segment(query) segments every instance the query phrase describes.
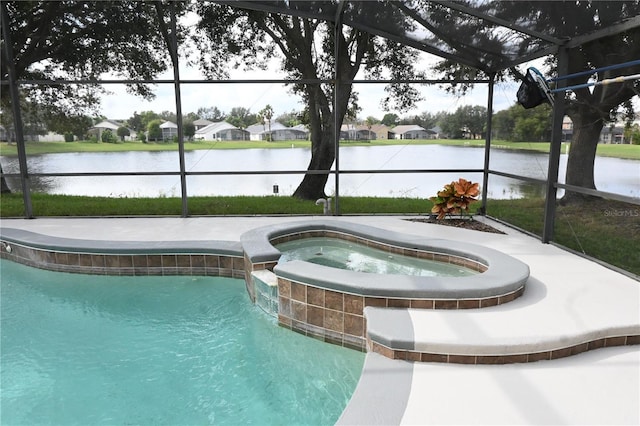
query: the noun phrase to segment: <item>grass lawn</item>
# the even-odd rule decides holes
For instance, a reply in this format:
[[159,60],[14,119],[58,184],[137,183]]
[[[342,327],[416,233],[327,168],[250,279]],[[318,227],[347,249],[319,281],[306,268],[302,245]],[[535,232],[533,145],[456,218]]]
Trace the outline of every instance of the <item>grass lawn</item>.
[[[182,203],[180,198],[171,197],[153,198],[121,198],[55,195],[32,193],[31,197],[34,216],[180,216],[182,211]],[[286,196],[217,196],[215,197],[189,197],[188,202],[189,214],[194,216],[213,215],[316,215],[322,213],[322,207],[315,205],[315,201],[308,201]],[[340,197],[341,214],[427,214],[433,205],[427,200],[412,198]],[[0,215],[4,217],[22,217],[24,213],[22,194],[1,194]]]
[[[621,268],[640,276],[640,251],[637,246],[640,239],[640,206],[620,202],[601,199],[593,199],[574,204],[557,206],[553,241],[559,244]],[[544,209],[544,199],[522,199],[520,200],[490,200],[487,204],[488,214],[536,235],[542,236]]]

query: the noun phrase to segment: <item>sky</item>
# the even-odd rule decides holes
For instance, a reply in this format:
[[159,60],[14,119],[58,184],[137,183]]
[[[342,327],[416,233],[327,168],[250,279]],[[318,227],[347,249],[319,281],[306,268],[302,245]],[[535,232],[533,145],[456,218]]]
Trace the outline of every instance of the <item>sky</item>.
[[[268,104],[272,106],[276,116],[293,111],[300,111],[305,108],[299,96],[290,93],[283,85],[276,83],[210,84],[181,84],[182,113],[196,112],[200,107],[215,107],[227,114],[234,106],[247,108],[253,113],[257,113]],[[353,86],[358,93],[361,110],[358,117],[363,119],[372,116],[380,120],[388,112],[395,113],[401,117],[417,115],[426,112],[436,113],[440,111],[453,112],[460,106],[469,105],[487,106],[487,84],[479,84],[464,97],[457,97],[446,93],[444,89],[434,85],[422,85],[418,86],[424,99],[413,109],[407,112],[391,111],[384,111],[380,104],[384,96],[384,84],[357,84]],[[175,111],[175,96],[172,84],[160,84],[155,86],[156,99],[150,101],[128,94],[124,85],[109,85],[105,87],[111,94],[102,97],[101,113],[109,119],[126,119],[132,116],[134,112],[151,111],[159,113],[163,111]],[[518,83],[497,83],[494,90],[494,112],[508,108],[515,103]],[[234,70],[231,74],[231,79],[276,79],[284,77],[272,68],[266,71],[246,71]],[[180,77],[184,80],[201,80],[204,76],[195,68],[181,68]],[[167,72],[158,77],[162,79],[173,79],[172,72]],[[425,67],[434,59],[425,59]]]
[[[268,104],[273,108],[275,117],[285,113],[302,111],[304,106],[299,96],[290,93],[285,86],[276,83],[262,84],[185,84],[181,85],[182,113],[196,112],[201,107],[217,107],[222,113],[229,113],[233,107],[246,107],[253,113],[257,113]],[[384,97],[384,84],[355,84],[354,89],[358,94],[358,103],[361,109],[358,118],[363,120],[370,116],[381,120],[386,113],[394,113],[401,117],[410,117],[425,112],[436,113],[442,111],[453,113],[461,106],[470,105],[487,106],[488,84],[478,84],[463,97],[448,94],[444,89],[435,85],[419,85],[423,99],[414,109],[407,111],[384,111],[379,103]],[[128,94],[124,85],[110,85],[106,87],[111,93],[102,97],[101,113],[109,119],[126,120],[136,112],[149,111],[160,113],[164,111],[175,112],[176,106],[173,84],[162,84],[155,87],[156,98],[150,101]],[[506,109],[515,104],[519,81],[495,84],[493,108],[494,112]],[[274,63],[265,71],[248,71],[234,70],[230,72],[230,79],[284,79],[282,73],[278,73],[279,65]],[[440,77],[427,71],[442,58],[420,51],[416,68],[426,72],[432,78]],[[180,69],[180,77],[184,80],[200,80],[205,79],[198,69],[186,67],[184,59]],[[533,66],[541,70],[545,75],[542,58],[519,66],[520,71],[524,73],[527,67]],[[198,18],[194,13],[183,17],[186,26],[195,24]],[[158,79],[174,79],[170,70],[160,75]],[[355,79],[363,79],[361,72]],[[635,96],[634,100],[636,105],[640,102]]]

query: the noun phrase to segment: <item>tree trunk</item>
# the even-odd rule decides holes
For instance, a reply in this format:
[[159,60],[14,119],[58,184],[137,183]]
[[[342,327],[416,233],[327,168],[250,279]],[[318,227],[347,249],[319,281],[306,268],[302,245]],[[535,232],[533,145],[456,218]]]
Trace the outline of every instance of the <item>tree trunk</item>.
[[[566,178],[566,184],[589,189],[596,189],[594,178],[594,168],[597,146],[604,123],[602,119],[599,115],[584,108],[583,110],[576,114],[571,114],[571,118],[573,123],[573,135],[567,163]],[[585,195],[569,191],[567,191],[562,199],[563,203],[587,199],[591,197]]]
[[[335,160],[336,154],[336,144],[334,138],[336,131],[336,125],[340,127],[347,112],[353,84],[347,83],[337,84],[332,90],[326,91],[319,85],[310,86],[307,91],[307,107],[310,120],[311,136],[311,159],[307,171],[326,171],[326,174],[313,174],[307,173],[292,196],[307,200],[315,200],[326,197],[324,188],[328,180],[330,170]],[[339,67],[338,75],[346,79],[352,79],[360,65],[354,66],[349,59],[349,52],[343,38],[338,60]],[[310,68],[304,76],[309,78],[315,76],[315,69]],[[333,91],[337,91],[337,100],[333,106]],[[362,42],[358,49],[362,49],[367,42]]]
[[311,153],[311,159],[307,171],[327,171],[327,174],[313,174],[307,173],[292,196],[307,200],[315,200],[326,197],[324,189],[329,177],[329,172],[335,160],[336,154],[336,144],[334,139],[335,131],[335,117],[337,113],[338,127],[341,125],[347,110],[352,88],[352,84],[342,84],[338,93],[337,111],[331,110],[329,98],[319,86],[312,93],[307,103],[311,120],[311,140],[312,144]]
[[[336,125],[340,128],[347,112],[352,91],[352,83],[339,83],[332,89],[338,92],[336,103],[332,107],[334,94],[332,90],[325,92],[320,85],[312,86],[307,93],[307,106],[310,118],[311,136],[311,158],[307,171],[327,171],[327,174],[313,174],[307,173],[292,196],[307,200],[315,200],[326,197],[324,189],[329,177],[329,172],[334,162],[336,155],[336,143],[334,138],[336,133]],[[361,33],[356,56],[360,58],[353,63],[350,59],[350,52],[344,39],[341,40],[338,61],[339,66],[338,75],[347,80],[354,79],[367,46],[369,36]],[[315,75],[315,72],[304,77]]]
[[[11,190],[8,185],[6,181],[6,179],[4,175],[3,174],[0,180],[0,193],[4,194],[7,193],[11,193]],[[0,163],[0,174],[2,174],[3,173],[2,166]]]
[[[320,135],[320,139],[318,149],[313,153],[307,170],[322,171],[329,171],[335,159],[334,139],[332,133],[327,132]],[[293,196],[301,199],[310,200],[314,200],[327,197],[324,190],[330,173],[322,174],[313,174],[307,173],[295,191]]]
[[334,115],[335,111],[331,111],[329,99],[320,86],[310,89],[307,104],[310,119],[311,135],[311,157],[310,162],[307,168],[308,171],[327,171],[327,174],[313,174],[307,173],[295,191],[293,196],[301,199],[310,200],[316,200],[320,198],[327,198],[324,189],[329,177],[328,172],[331,168],[335,159],[334,126]]

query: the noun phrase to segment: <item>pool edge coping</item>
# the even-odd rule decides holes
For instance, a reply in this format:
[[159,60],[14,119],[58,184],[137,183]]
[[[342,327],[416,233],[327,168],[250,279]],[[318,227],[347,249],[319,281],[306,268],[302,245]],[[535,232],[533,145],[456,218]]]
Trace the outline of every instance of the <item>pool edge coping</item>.
[[[300,221],[284,224],[270,225],[256,228],[241,235],[241,242],[247,259],[253,263],[277,263],[281,253],[272,245],[271,240],[289,234],[316,231],[341,232],[372,241],[409,250],[430,251],[466,258],[484,264],[488,268],[483,272],[469,277],[447,277],[446,280],[435,277],[418,277],[402,275],[383,275],[341,270],[300,261],[289,262],[275,266],[274,271],[278,276],[295,281],[303,280],[311,285],[319,286],[340,291],[348,291],[351,287],[351,293],[380,298],[385,293],[397,291],[402,286],[400,298],[451,299],[458,299],[460,292],[466,292],[467,299],[482,299],[515,293],[525,285],[530,273],[528,265],[506,254],[490,248],[471,243],[464,243],[438,238],[414,237],[408,234],[344,221],[322,220]],[[432,288],[429,295],[420,287],[426,284],[440,287],[439,292]],[[506,280],[503,274],[504,269],[512,270],[512,277]],[[395,281],[392,288],[385,283],[391,280]],[[451,283],[458,287],[452,289]]]

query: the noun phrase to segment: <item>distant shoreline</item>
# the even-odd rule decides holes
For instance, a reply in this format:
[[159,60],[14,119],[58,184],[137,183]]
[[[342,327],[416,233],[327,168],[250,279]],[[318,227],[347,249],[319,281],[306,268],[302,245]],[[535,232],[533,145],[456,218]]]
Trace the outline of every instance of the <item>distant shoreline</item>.
[[[76,142],[27,142],[26,146],[28,155],[35,155],[59,153],[90,152],[156,151],[178,151],[178,144],[173,142],[163,143],[145,143],[138,141],[129,141],[117,143],[100,143],[84,141]],[[225,149],[263,149],[310,148],[310,141],[292,140],[271,142],[261,141],[208,141],[184,142],[185,151],[200,150]],[[458,140],[448,139],[426,140],[390,140],[352,141],[340,141],[341,147],[354,146],[424,145],[440,145],[470,147],[484,147],[485,140]],[[640,160],[640,145],[618,144],[598,144],[597,156],[603,156],[634,160]],[[546,142],[513,142],[501,140],[496,140],[492,142],[492,148],[540,152],[548,152],[550,143]],[[0,147],[0,156],[17,156],[17,146],[13,143],[1,142]],[[570,143],[563,143],[562,153],[566,153],[570,147]]]

